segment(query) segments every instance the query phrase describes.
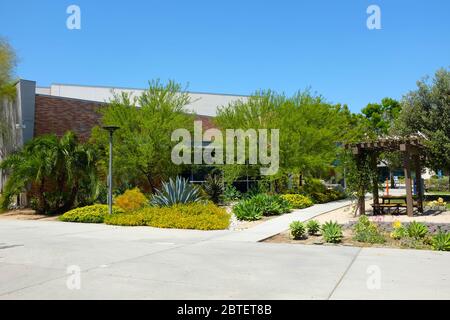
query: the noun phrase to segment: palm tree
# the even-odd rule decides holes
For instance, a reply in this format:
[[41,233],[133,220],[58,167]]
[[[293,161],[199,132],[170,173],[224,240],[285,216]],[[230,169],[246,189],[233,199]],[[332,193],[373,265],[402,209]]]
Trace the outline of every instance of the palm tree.
[[95,151],[91,146],[79,143],[76,136],[72,132],[68,132],[60,140],[54,135],[49,135],[38,137],[26,144],[22,150],[9,156],[0,164],[0,168],[6,170],[10,173],[4,189],[3,199],[1,204],[3,208],[9,206],[13,197],[23,192],[30,194],[33,207],[40,213],[56,214],[71,209],[76,203],[85,204],[92,203],[98,194],[99,184],[97,170],[97,163],[98,159]]

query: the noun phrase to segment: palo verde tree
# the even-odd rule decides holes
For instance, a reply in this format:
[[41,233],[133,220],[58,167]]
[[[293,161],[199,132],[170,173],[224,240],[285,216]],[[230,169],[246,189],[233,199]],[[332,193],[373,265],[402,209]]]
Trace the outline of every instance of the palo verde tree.
[[[189,94],[178,84],[172,81],[164,84],[156,80],[149,82],[149,88],[138,97],[133,98],[127,94],[115,95],[106,107],[101,109],[103,125],[115,125],[121,128],[114,133],[114,176],[117,186],[138,186],[145,190],[152,190],[160,185],[161,181],[178,174],[182,169],[171,161],[171,151],[176,142],[171,141],[172,132],[177,129],[182,128],[193,130],[193,115],[189,114],[185,108],[190,101]],[[92,134],[91,141],[97,145],[106,160],[108,152],[108,134],[100,127],[94,127]],[[103,170],[107,170],[106,165]]]
[[338,144],[344,132],[343,127],[346,121],[345,114],[346,108],[339,105],[332,105],[328,103],[320,96],[312,94],[308,91],[298,93],[290,97],[270,91],[262,91],[254,94],[245,101],[237,101],[219,109],[216,122],[222,130],[239,128],[244,130],[251,129],[279,129],[280,163],[280,169],[277,175],[268,177],[268,179],[275,180],[292,173],[310,176],[319,176],[330,169],[338,153]]
[[426,136],[425,143],[428,151],[427,158],[427,165],[434,170],[444,170],[450,177],[450,69],[439,69],[431,80],[429,78],[425,78],[417,82],[417,89],[406,94],[401,102],[403,107],[401,112],[395,129],[397,133],[404,135],[422,133]]

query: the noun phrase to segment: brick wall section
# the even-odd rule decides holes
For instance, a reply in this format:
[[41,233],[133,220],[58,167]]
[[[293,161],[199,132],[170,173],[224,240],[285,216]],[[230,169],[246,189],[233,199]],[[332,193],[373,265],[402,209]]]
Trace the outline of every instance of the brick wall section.
[[[35,119],[34,136],[53,133],[60,137],[66,132],[70,130],[74,132],[83,142],[89,138],[92,128],[96,125],[100,124],[101,116],[97,110],[106,104],[98,102],[44,95],[36,95],[35,104]],[[214,127],[213,121],[212,117],[199,115],[195,120],[202,121],[203,131]]]
[[82,140],[86,140],[90,137],[91,130],[94,126],[100,123],[101,116],[98,112],[98,109],[106,104],[97,102],[50,96],[40,95],[36,95],[35,104],[35,119],[34,136],[53,133],[60,137],[66,132],[70,130],[74,132]]

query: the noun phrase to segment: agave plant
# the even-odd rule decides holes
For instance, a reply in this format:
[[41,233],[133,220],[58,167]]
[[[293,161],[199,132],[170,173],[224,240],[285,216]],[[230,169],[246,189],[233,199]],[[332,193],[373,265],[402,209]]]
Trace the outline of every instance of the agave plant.
[[409,237],[413,238],[417,240],[425,238],[425,237],[428,233],[428,229],[426,225],[422,223],[414,221],[413,221],[408,225],[407,229],[406,229],[409,236]]
[[329,243],[338,243],[342,241],[343,236],[342,227],[336,222],[328,221],[322,225],[322,232],[324,240]]
[[167,206],[171,206],[177,204],[185,204],[194,202],[198,202],[202,199],[199,188],[197,186],[190,184],[188,180],[180,177],[176,177],[175,181],[170,178],[168,182],[164,182],[161,190],[156,190],[156,192],[153,196],[150,202],[152,205],[162,207]]
[[446,233],[440,230],[439,231],[433,238],[432,241],[432,245],[434,250],[445,251],[450,251],[450,233]]

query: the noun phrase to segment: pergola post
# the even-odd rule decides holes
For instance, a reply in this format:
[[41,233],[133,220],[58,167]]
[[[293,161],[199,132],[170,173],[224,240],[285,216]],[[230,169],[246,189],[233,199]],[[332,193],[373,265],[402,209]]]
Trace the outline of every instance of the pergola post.
[[[363,185],[361,185],[360,188],[359,192],[358,201],[359,214],[361,215],[365,215],[365,193],[366,191]],[[357,167],[360,171],[361,166],[362,167],[361,163],[363,160],[363,156],[360,152],[357,156]]]
[[[379,175],[375,174],[372,177],[372,188],[373,200],[374,204],[379,204],[379,200],[378,183],[378,176]],[[377,172],[377,154],[376,152],[372,152],[370,155],[370,159],[371,163],[370,162],[371,167],[371,171],[372,169],[374,173],[378,173]]]
[[422,169],[419,155],[415,155],[414,158],[414,162],[416,179],[417,187],[416,185],[418,204],[418,209],[420,213],[423,213],[423,188],[421,175],[421,171]]
[[406,195],[407,215],[409,216],[413,216],[413,205],[412,188],[411,181],[412,183],[411,174],[411,170],[410,157],[409,150],[407,149],[405,150],[404,159],[404,167],[405,181]]

